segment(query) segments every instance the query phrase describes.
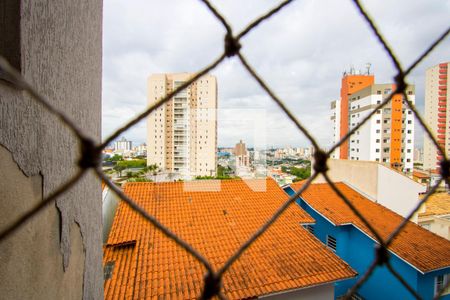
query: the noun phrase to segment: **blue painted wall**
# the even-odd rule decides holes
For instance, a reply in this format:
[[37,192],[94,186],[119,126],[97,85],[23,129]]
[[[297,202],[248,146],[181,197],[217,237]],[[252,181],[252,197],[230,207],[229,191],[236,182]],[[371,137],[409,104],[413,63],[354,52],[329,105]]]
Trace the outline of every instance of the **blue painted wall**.
[[[314,235],[325,244],[327,235],[333,236],[337,240],[336,254],[349,264],[359,275],[354,279],[346,280],[335,284],[335,297],[339,297],[355,284],[359,277],[363,275],[374,259],[375,255],[375,242],[365,234],[352,225],[335,226],[330,222],[314,210],[304,200],[300,199],[296,202],[309,214],[317,221],[313,226],[314,230]],[[385,266],[378,266],[369,278],[358,291],[358,294],[367,299],[415,299],[412,295]],[[432,299],[434,295],[435,276],[443,274],[450,273],[450,267],[444,270],[428,273],[423,275],[408,264],[391,253],[390,258],[391,265],[420,296],[424,299]],[[287,194],[291,196],[295,193],[290,187],[283,188]],[[445,295],[441,299],[450,300],[450,295]]]

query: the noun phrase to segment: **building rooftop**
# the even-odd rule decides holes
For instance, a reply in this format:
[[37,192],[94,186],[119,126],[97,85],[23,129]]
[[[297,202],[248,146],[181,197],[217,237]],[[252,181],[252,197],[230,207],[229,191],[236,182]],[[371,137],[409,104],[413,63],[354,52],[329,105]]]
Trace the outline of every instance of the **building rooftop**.
[[[147,211],[200,252],[211,264],[215,270],[219,269],[234,252],[259,228],[269,219],[288,197],[275,181],[268,179],[250,181],[236,180],[153,183],[126,183],[123,191]],[[297,205],[291,205],[279,219],[253,244],[244,253],[224,274],[222,291],[230,299],[249,298],[327,283],[352,277],[357,274],[350,267],[302,227],[300,223],[311,223],[315,220]],[[104,249],[104,263],[105,267],[114,262],[114,267],[109,279],[105,280],[105,298],[122,298],[133,295],[139,298],[155,297],[196,298],[200,295],[203,288],[205,269],[198,261],[151,225],[122,201],[117,211],[108,241]]]
[[450,214],[450,196],[449,194],[445,192],[440,192],[442,193],[435,193],[431,195],[428,199],[425,204],[425,210],[423,213],[419,213],[419,217],[421,217],[433,215],[445,215]]
[[431,177],[428,174],[420,171],[414,170],[413,173],[413,177],[424,179],[428,179]]
[[[443,238],[434,234],[412,222],[409,222],[397,236],[389,248],[390,251],[416,268],[423,273],[450,266],[450,242]],[[311,184],[302,194],[302,199],[315,210],[337,226],[349,224],[352,224],[358,228],[367,235],[374,239],[373,235],[360,219],[355,215],[345,203],[332,189],[329,185],[325,184]],[[377,203],[371,201],[360,194],[342,182],[335,183],[340,190],[377,231],[383,239],[387,239],[392,232],[400,225],[404,218],[383,206]],[[298,190],[302,184],[295,183],[290,186],[295,190]]]

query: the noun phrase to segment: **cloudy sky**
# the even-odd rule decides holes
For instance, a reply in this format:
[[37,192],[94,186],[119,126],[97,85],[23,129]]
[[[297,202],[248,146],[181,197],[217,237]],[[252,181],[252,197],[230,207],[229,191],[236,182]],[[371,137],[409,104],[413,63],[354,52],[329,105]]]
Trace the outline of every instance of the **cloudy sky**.
[[[366,63],[372,63],[371,71],[375,74],[377,83],[393,82],[394,67],[351,1],[339,0],[311,0],[307,1],[295,1],[242,39],[242,53],[271,87],[325,148],[331,144],[330,102],[339,97],[340,82],[343,72],[351,67],[364,71]],[[151,73],[194,72],[209,64],[223,52],[224,28],[199,0],[153,1],[149,0],[106,0],[104,4],[103,63],[103,138],[107,136],[146,107],[146,80]],[[264,135],[267,146],[309,146],[308,141],[294,126],[249,75],[236,58],[229,58],[211,73],[218,78],[219,109],[218,132],[219,146],[233,145],[241,139],[252,145],[256,143],[255,132]],[[362,2],[376,21],[379,28],[400,58],[402,65],[407,67],[449,26],[450,0],[428,0],[418,1],[404,0],[386,1],[372,0]],[[252,20],[276,5],[278,1],[261,0],[241,1],[222,0],[212,2],[231,24],[234,32],[238,33]],[[416,85],[416,104],[423,113],[425,70],[429,67],[450,59],[450,39],[448,38],[408,76],[408,82]],[[123,136],[139,144],[146,141],[146,123],[142,122]],[[416,145],[422,145],[421,130],[417,130]]]

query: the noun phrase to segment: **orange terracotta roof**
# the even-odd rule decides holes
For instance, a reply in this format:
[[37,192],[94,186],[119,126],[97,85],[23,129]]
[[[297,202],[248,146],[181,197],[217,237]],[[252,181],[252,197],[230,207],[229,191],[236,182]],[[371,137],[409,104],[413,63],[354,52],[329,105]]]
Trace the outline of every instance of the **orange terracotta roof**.
[[440,192],[442,193],[436,193],[432,194],[426,202],[425,207],[425,212],[421,213],[419,213],[419,217],[423,217],[433,215],[445,215],[450,214],[450,196],[449,194],[445,192]]
[[[406,226],[394,240],[389,249],[392,252],[417,268],[423,273],[450,266],[450,241],[436,235],[412,222],[408,222]],[[356,226],[365,233],[373,238],[375,238],[369,230],[355,214],[348,207],[340,197],[339,198],[327,183],[321,184],[312,184],[301,195],[305,202],[336,225],[352,224]],[[388,237],[404,219],[404,218],[383,206],[371,201],[349,187],[345,184],[340,182],[335,184],[340,190],[372,225],[378,232],[383,239],[387,239]],[[290,186],[297,191],[302,185],[295,183]]]
[[425,178],[424,179],[431,177],[427,174],[422,172],[417,171],[413,171],[413,177],[421,178]]
[[[127,183],[124,187],[124,192],[207,258],[215,270],[222,266],[229,257],[262,225],[266,222],[288,197],[273,179],[251,181],[248,186],[244,180],[209,181],[158,183]],[[315,221],[295,203],[238,259],[224,275],[222,292],[230,299],[249,298],[299,288],[307,287],[352,277],[357,274],[345,263],[299,224]],[[116,214],[104,253],[104,265],[109,261],[116,261],[112,278],[105,281],[105,299],[120,298],[127,294],[134,299],[144,299],[152,297],[184,299],[198,298],[203,288],[205,269],[200,263],[121,201]]]

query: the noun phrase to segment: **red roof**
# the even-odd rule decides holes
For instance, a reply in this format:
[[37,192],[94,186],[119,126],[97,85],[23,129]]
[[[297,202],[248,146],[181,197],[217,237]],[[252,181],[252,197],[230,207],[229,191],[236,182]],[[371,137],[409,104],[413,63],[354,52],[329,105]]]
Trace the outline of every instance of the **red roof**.
[[[219,269],[232,254],[259,228],[263,225],[288,198],[282,189],[272,179],[252,181],[250,188],[244,180],[198,181],[191,183],[176,182],[166,183],[127,183],[124,187],[124,192],[207,258],[215,270]],[[230,299],[250,298],[288,290],[307,287],[352,277],[357,274],[344,262],[302,227],[299,223],[309,223],[315,221],[297,205],[293,204],[285,212],[224,274],[222,291]],[[115,217],[110,235],[104,251],[104,264],[114,261],[114,267],[111,278],[105,281],[105,298],[109,299],[124,298],[130,296],[141,299],[152,297],[191,299],[199,296],[203,288],[205,269],[199,262],[156,229],[123,202],[121,202]]]
[[[398,234],[389,248],[389,250],[418,269],[423,273],[442,268],[450,267],[450,241],[436,235],[412,222],[409,221],[402,231]],[[329,185],[325,184],[312,184],[301,195],[302,199],[315,210],[336,225],[352,224],[374,239],[374,236],[358,217],[354,214],[341,198],[335,193]],[[383,206],[368,199],[363,196],[343,183],[335,183],[338,188],[342,192],[377,231],[383,239],[387,239],[392,232],[397,228],[404,218]],[[290,186],[296,190],[300,188],[301,184],[294,183]]]

